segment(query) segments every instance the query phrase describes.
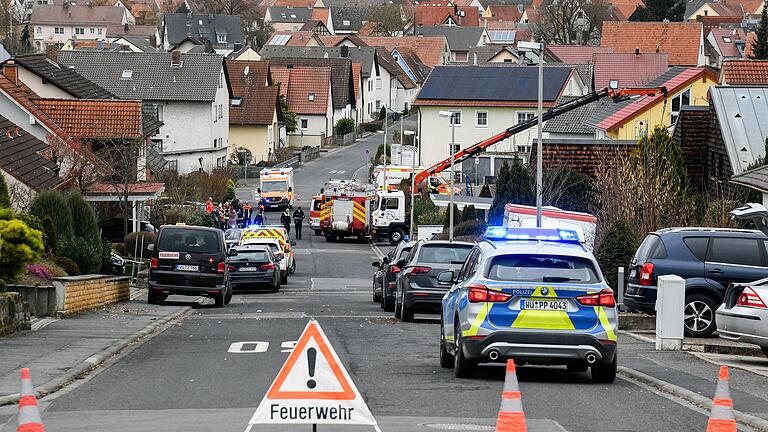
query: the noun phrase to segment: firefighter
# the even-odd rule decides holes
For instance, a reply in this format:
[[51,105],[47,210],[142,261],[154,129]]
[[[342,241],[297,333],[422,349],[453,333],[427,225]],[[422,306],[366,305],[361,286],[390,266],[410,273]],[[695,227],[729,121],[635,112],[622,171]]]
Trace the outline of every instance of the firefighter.
[[246,201],[245,201],[241,208],[241,215],[243,226],[246,227],[251,224],[251,222],[253,214],[253,207]]
[[295,235],[297,239],[302,239],[302,225],[305,215],[300,206],[293,212],[293,219],[295,227],[296,233]]
[[288,208],[287,210],[287,207],[281,216],[280,221],[281,223],[285,228],[289,236],[290,235],[291,217],[291,216]]

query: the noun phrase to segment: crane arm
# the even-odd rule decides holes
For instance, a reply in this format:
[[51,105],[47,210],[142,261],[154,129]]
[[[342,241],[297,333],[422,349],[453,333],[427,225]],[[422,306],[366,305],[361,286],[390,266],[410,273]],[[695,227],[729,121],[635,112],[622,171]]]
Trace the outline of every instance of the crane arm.
[[[570,101],[551,108],[542,114],[542,121],[546,121],[573,110],[606,97],[611,97],[616,103],[627,99],[631,96],[653,96],[659,94],[667,95],[667,87],[656,87],[654,88],[624,88],[618,89],[604,88],[600,90],[594,91]],[[453,159],[455,164],[460,163],[465,160],[484,151],[489,147],[510,137],[538,125],[538,116],[510,127],[502,132],[454,154]],[[451,158],[449,157],[416,174],[414,183],[419,184],[430,176],[440,173],[451,166]]]

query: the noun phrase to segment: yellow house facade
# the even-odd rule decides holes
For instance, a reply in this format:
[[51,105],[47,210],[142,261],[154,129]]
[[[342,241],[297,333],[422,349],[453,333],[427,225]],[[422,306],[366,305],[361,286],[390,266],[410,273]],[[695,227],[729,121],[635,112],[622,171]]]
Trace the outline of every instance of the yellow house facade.
[[230,151],[230,155],[244,149],[248,150],[251,155],[251,163],[257,163],[262,160],[266,161],[274,157],[275,144],[279,139],[279,128],[277,111],[275,109],[272,123],[268,125],[252,124],[234,124],[230,123],[229,129],[231,146]]
[[665,87],[667,91],[666,97],[662,94],[654,96],[645,96],[611,106],[594,120],[598,137],[617,140],[636,140],[643,137],[659,125],[669,128],[676,123],[682,106],[709,106],[708,96],[709,88],[717,84],[717,77],[711,69],[705,68],[673,68],[645,86],[650,87]]

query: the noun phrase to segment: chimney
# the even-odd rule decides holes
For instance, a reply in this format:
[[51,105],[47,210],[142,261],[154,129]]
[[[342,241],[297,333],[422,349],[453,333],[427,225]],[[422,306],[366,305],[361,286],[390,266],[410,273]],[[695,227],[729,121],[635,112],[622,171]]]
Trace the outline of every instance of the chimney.
[[93,3],[89,1],[89,2],[86,3],[89,8],[92,8],[93,7]]
[[177,51],[172,51],[171,67],[181,67],[182,63],[181,54],[181,52]]
[[2,72],[5,77],[16,85],[18,85],[18,71],[17,66],[13,60],[8,60],[3,66]]
[[65,0],[67,1],[64,1],[62,5],[64,10],[68,10],[69,8],[69,0]]
[[48,44],[50,45],[46,45],[45,51],[46,53],[46,57],[55,63],[58,63],[58,59],[59,49],[58,45],[54,44]]
[[349,47],[345,45],[341,45],[340,48],[340,56],[341,58],[345,58],[349,57]]
[[473,65],[477,65],[478,64],[477,61],[477,52],[474,52],[473,55]]
[[638,56],[640,55],[640,49],[641,48],[637,47],[635,49],[635,55]]
[[213,51],[213,49],[212,44],[210,40],[206,39],[204,42],[204,51],[207,53],[212,53]]
[[130,24],[126,23],[124,25],[124,31],[126,34],[129,30],[129,25]]

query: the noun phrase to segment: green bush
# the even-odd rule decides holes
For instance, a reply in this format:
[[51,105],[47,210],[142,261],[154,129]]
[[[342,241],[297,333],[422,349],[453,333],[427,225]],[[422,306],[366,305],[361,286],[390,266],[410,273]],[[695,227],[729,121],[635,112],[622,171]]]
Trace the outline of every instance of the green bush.
[[469,220],[460,223],[454,227],[454,237],[469,236],[483,236],[487,227],[486,222],[475,220]]
[[45,218],[50,217],[53,227],[53,231],[56,239],[60,236],[69,237],[73,235],[73,228],[72,215],[69,207],[67,201],[61,193],[57,191],[50,190],[41,193],[35,197],[30,207],[30,212],[39,218],[45,225]]
[[112,244],[107,240],[102,238],[101,249],[101,265],[100,269],[101,273],[111,273],[112,267],[111,255],[112,249]]
[[[462,214],[457,205],[454,203],[453,220],[453,224],[454,228],[462,222]],[[450,221],[450,208],[446,208],[444,213],[444,217],[443,224],[444,228],[448,228]]]
[[363,123],[359,124],[359,129],[364,132],[375,132],[379,131],[383,129],[383,122],[381,121],[371,121],[373,122]]
[[228,179],[226,186],[226,200],[229,201],[233,200],[235,197],[235,189],[236,185],[232,179]]
[[444,217],[441,211],[436,210],[434,211],[430,211],[422,213],[416,217],[416,219],[419,225],[442,225]]
[[26,212],[19,212],[15,215],[17,219],[22,220],[27,226],[31,228],[43,232],[43,226],[40,218],[30,213]]
[[355,127],[354,119],[349,118],[343,118],[338,120],[335,126],[336,134],[339,135],[346,135],[353,132]]
[[[378,163],[382,157],[384,153],[385,146],[384,144],[380,144],[377,148],[376,154],[374,159],[375,163]],[[387,143],[386,147],[387,159],[391,158],[391,146]]]
[[61,236],[57,243],[57,250],[59,255],[71,258],[76,264],[81,274],[95,274],[100,271],[102,259],[101,254],[101,242],[97,242],[93,240],[80,237],[65,237]]
[[633,230],[629,224],[623,220],[619,220],[611,225],[606,235],[597,252],[596,257],[606,282],[615,290],[618,288],[617,279],[617,271],[618,267],[623,267],[627,269],[636,251],[639,244]]
[[79,193],[72,193],[67,198],[67,203],[72,217],[73,235],[94,241],[100,239],[98,224],[95,213],[90,205],[83,198]]
[[75,261],[68,257],[62,256],[56,256],[52,258],[52,262],[59,266],[70,276],[75,276],[80,275],[80,271]]
[[152,254],[147,248],[149,244],[154,244],[156,241],[156,234],[148,232],[136,232],[128,234],[125,238],[125,249],[128,256],[134,256],[134,253],[141,253],[140,248],[142,244],[142,237],[143,239],[143,257],[148,257]]
[[478,214],[474,206],[472,205],[468,205],[463,208],[461,215],[461,218],[462,222],[470,221],[474,221],[479,219]]
[[57,251],[57,246],[58,238],[52,217],[50,215],[46,215],[42,220],[42,224],[44,237],[44,247],[46,252],[55,255]]
[[480,191],[479,196],[479,197],[490,198],[492,197],[491,191],[489,186],[488,184],[484,184]]
[[0,173],[0,208],[11,208],[11,200],[7,184],[4,175]]
[[2,243],[2,249],[0,255],[0,278],[6,282],[13,282],[24,270],[26,265],[39,260],[44,249],[43,240],[43,236],[41,232],[30,228],[22,221],[18,219],[12,219],[10,220],[0,220],[0,240]]

